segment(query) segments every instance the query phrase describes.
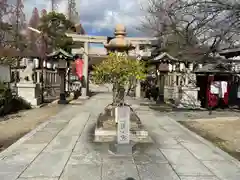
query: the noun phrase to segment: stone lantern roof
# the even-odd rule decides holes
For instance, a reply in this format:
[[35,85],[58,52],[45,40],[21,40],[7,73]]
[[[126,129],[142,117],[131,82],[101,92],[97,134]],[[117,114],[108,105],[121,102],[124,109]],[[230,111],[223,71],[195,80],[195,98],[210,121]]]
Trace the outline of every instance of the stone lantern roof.
[[125,39],[127,32],[126,34],[126,29],[124,25],[120,24],[117,24],[115,28],[115,38],[113,38],[113,39],[109,41],[109,43],[104,45],[105,48],[112,51],[127,51],[135,48],[131,43],[131,42]]

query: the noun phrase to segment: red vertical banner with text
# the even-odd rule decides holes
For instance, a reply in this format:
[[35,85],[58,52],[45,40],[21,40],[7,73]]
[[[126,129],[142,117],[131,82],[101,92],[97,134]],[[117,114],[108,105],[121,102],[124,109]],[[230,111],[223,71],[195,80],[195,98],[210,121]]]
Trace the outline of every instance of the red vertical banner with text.
[[83,74],[83,69],[84,61],[82,59],[78,58],[79,59],[75,60],[76,68],[76,73],[79,79],[82,80]]

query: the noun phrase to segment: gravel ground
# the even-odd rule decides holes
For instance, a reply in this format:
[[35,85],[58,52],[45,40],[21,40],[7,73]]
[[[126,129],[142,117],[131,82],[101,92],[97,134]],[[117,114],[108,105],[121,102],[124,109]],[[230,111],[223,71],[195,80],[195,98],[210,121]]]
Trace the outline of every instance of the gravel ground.
[[191,130],[195,132],[206,139],[207,139],[223,150],[227,152],[231,155],[240,160],[240,120],[233,120],[229,121],[228,119],[223,120],[223,119],[219,120],[215,119],[216,120],[192,121],[185,121],[179,122]]

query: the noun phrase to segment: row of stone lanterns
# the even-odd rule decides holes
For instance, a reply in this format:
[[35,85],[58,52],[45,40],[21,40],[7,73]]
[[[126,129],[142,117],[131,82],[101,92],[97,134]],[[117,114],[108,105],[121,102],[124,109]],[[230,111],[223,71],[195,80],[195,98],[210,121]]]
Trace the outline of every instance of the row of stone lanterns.
[[[181,72],[193,72],[194,70],[194,64],[192,63],[188,63],[187,66],[183,63],[179,62],[181,63],[178,62],[173,64],[171,63],[169,63],[168,66],[168,71],[171,72],[176,72],[174,71]],[[199,64],[198,63],[197,68],[200,69],[202,68],[202,64]]]
[[[58,66],[58,62],[53,62],[44,60],[43,63],[43,67],[47,69],[51,69],[56,70]],[[40,60],[36,58],[33,59],[34,68],[36,69],[40,68]]]
[[[57,69],[58,65],[58,62],[48,61],[44,60],[43,63],[43,67],[47,69],[55,69],[53,70]],[[33,68],[35,69],[39,69],[40,67],[40,59],[36,58],[35,58],[32,60],[33,64]],[[31,62],[30,58],[22,58],[20,62],[20,66],[26,66],[30,63],[28,62]]]

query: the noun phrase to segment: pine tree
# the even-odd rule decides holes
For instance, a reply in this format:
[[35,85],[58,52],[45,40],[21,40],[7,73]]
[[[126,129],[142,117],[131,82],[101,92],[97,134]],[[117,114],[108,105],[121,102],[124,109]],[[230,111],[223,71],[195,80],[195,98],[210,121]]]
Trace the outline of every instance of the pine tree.
[[33,10],[32,15],[29,21],[29,26],[34,27],[32,28],[37,28],[37,27],[39,24],[40,19],[39,14],[39,12],[37,8],[35,7]]
[[47,15],[47,10],[45,9],[44,8],[41,12],[41,17],[45,15]]

